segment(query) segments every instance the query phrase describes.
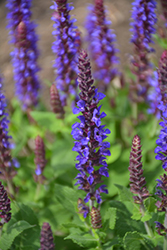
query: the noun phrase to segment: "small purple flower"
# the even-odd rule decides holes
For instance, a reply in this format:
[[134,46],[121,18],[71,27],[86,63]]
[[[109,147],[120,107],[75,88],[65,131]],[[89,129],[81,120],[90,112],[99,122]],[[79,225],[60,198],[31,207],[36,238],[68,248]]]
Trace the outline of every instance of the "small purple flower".
[[75,123],[72,127],[72,135],[75,140],[75,144],[72,150],[78,152],[76,167],[80,172],[76,178],[77,180],[76,185],[80,186],[77,188],[84,190],[87,194],[84,200],[86,202],[96,199],[97,203],[102,203],[100,193],[108,193],[107,189],[105,189],[105,185],[100,186],[97,190],[96,185],[102,183],[101,176],[109,177],[108,172],[107,164],[105,160],[106,156],[110,155],[110,151],[107,149],[111,146],[108,142],[104,142],[104,140],[110,132],[109,129],[105,129],[105,125],[101,125],[101,119],[106,116],[104,112],[100,113],[101,106],[98,106],[99,101],[105,96],[97,93],[97,91],[93,85],[93,80],[91,74],[91,68],[89,60],[86,52],[82,51],[80,54],[78,67],[79,67],[78,81],[79,87],[81,91],[79,95],[80,100],[77,102],[78,108],[74,108],[74,114],[81,112],[83,114],[78,117],[80,122]]
[[12,159],[11,155],[11,151],[12,145],[10,142],[10,140],[12,137],[8,135],[9,125],[8,127],[9,122],[8,115],[6,108],[7,104],[6,103],[6,99],[2,91],[2,79],[0,75],[0,153],[1,151],[0,158],[0,178],[6,180],[12,179],[16,174],[16,172],[14,169],[14,167],[19,167],[19,164],[17,160],[16,159]]
[[53,234],[50,226],[49,223],[45,222],[44,222],[42,226],[41,235],[40,242],[41,246],[40,250],[55,250],[55,246],[53,236]]
[[11,211],[10,203],[10,199],[8,198],[6,190],[5,191],[4,187],[0,181],[0,216],[1,220],[0,222],[0,226],[1,228],[4,224],[5,223],[9,222],[9,221],[11,218],[11,214],[10,209]]
[[14,45],[14,51],[11,53],[14,70],[14,77],[16,89],[16,94],[23,105],[23,109],[26,109],[35,105],[38,103],[38,99],[40,84],[37,73],[40,69],[38,65],[37,66],[37,61],[39,54],[37,47],[37,42],[38,38],[35,32],[36,25],[30,20],[31,16],[31,10],[30,12],[31,4],[32,0],[8,0],[7,7],[9,11],[7,17],[9,20],[8,28],[10,29],[10,33],[11,41]]
[[132,21],[131,25],[133,27],[130,29],[132,33],[131,43],[133,43],[134,49],[134,55],[131,61],[132,66],[131,67],[132,72],[136,75],[136,81],[131,83],[133,84],[130,87],[130,96],[133,101],[138,102],[145,102],[147,99],[147,93],[150,86],[148,77],[152,74],[152,66],[148,58],[148,54],[155,50],[149,44],[154,42],[152,38],[156,31],[154,26],[157,21],[155,12],[156,6],[156,2],[153,0],[136,0],[131,4],[133,5],[132,10]]
[[95,0],[95,4],[89,6],[89,13],[87,17],[86,26],[87,32],[88,30],[87,41],[88,41],[90,54],[95,64],[95,69],[94,78],[98,80],[99,80],[99,87],[101,91],[104,91],[110,83],[118,73],[117,65],[119,62],[118,58],[116,55],[118,51],[115,46],[114,44],[116,41],[116,37],[112,30],[110,28],[111,22],[107,20],[106,15],[106,10],[104,9],[103,0]]
[[77,69],[77,63],[78,53],[80,46],[80,38],[79,33],[76,26],[74,25],[75,19],[72,19],[69,12],[74,8],[67,3],[67,0],[55,0],[50,8],[54,10],[51,18],[54,22],[53,26],[54,30],[52,33],[55,39],[52,46],[53,53],[56,55],[54,66],[56,69],[56,77],[55,82],[60,94],[60,98],[63,106],[67,105],[67,99],[69,94],[70,94],[76,97],[76,89],[77,85],[76,81]]

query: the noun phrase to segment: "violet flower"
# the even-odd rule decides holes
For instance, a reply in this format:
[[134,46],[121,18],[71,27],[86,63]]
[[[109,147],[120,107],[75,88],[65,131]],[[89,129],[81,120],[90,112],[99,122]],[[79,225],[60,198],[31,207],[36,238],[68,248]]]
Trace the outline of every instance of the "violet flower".
[[155,29],[154,27],[157,21],[155,12],[156,6],[156,2],[153,0],[136,0],[131,4],[133,5],[132,12],[132,21],[131,26],[132,26],[131,30],[132,34],[131,43],[133,43],[134,49],[134,55],[131,61],[132,66],[131,68],[132,72],[136,75],[136,80],[130,87],[130,98],[135,102],[145,102],[147,99],[147,93],[150,86],[148,79],[148,76],[152,75],[152,66],[148,58],[148,54],[155,50],[150,46],[150,43],[153,43],[152,35],[155,34]]
[[115,54],[119,51],[115,48],[116,36],[110,28],[111,21],[107,20],[106,15],[106,10],[104,9],[103,0],[95,0],[94,5],[89,5],[89,13],[87,17],[86,24],[86,28],[88,33],[87,38],[87,42],[88,40],[90,54],[95,64],[95,69],[94,78],[99,80],[99,87],[101,91],[106,90],[108,86],[113,79],[118,73],[117,65],[119,62],[118,58]]
[[5,191],[4,187],[0,181],[0,217],[1,219],[0,224],[0,228],[5,224],[3,223],[8,223],[11,218],[11,214],[10,199],[8,198],[6,190]]
[[81,91],[79,95],[80,100],[77,103],[78,109],[77,107],[73,109],[73,113],[77,114],[81,112],[82,114],[78,116],[79,122],[74,123],[72,127],[72,135],[75,140],[75,144],[72,150],[78,152],[76,168],[80,173],[76,176],[77,181],[75,185],[79,185],[78,188],[84,190],[87,194],[83,202],[88,202],[90,199],[92,202],[96,199],[97,203],[101,203],[102,201],[100,193],[108,193],[107,189],[104,189],[106,185],[102,185],[98,188],[95,186],[103,182],[101,179],[102,176],[109,177],[106,160],[105,162],[106,156],[110,156],[110,152],[108,149],[111,143],[102,141],[108,136],[106,135],[110,133],[110,129],[105,129],[105,125],[101,125],[101,119],[107,115],[103,112],[100,112],[101,106],[98,106],[99,101],[105,97],[105,95],[101,93],[98,93],[97,89],[93,85],[93,81],[91,73],[91,68],[87,53],[83,50],[80,54],[78,67],[79,67],[78,81],[79,87]]
[[128,170],[129,168],[130,174],[130,191],[137,196],[133,196],[134,200],[134,202],[139,204],[143,204],[144,198],[145,200],[148,196],[149,198],[149,193],[147,189],[146,188],[146,183],[144,175],[143,177],[142,161],[141,163],[142,156],[141,143],[140,139],[138,135],[135,135],[132,142],[132,146],[130,154],[130,164]]
[[38,38],[35,32],[36,25],[30,20],[32,14],[30,10],[32,0],[8,0],[7,7],[9,11],[7,17],[9,20],[8,28],[10,29],[11,43],[15,44],[14,45],[14,51],[11,53],[14,70],[14,77],[16,89],[16,94],[22,104],[23,109],[26,109],[35,105],[38,103],[38,97],[39,93],[40,85],[39,79],[37,73],[40,70],[38,64],[37,66],[37,61],[39,54],[37,47],[37,42]]
[[18,168],[19,166],[19,164],[16,159],[12,159],[11,154],[11,150],[12,146],[10,142],[10,140],[12,137],[8,135],[8,131],[9,129],[8,125],[9,123],[8,114],[6,108],[7,104],[6,103],[6,99],[2,91],[2,79],[0,75],[0,153],[0,178],[6,180],[6,181],[13,178],[15,176],[17,172],[15,171],[14,167]]
[[36,175],[34,176],[35,180],[35,181],[43,183],[43,182],[45,179],[44,175],[43,177],[43,173],[47,160],[46,162],[45,155],[45,149],[43,139],[38,135],[35,139],[35,159],[34,161],[36,165],[36,169],[35,171]]
[[77,204],[78,202],[78,210],[80,214],[83,214],[83,217],[86,218],[89,213],[89,207],[85,205],[84,201],[80,198],[79,197]]
[[41,237],[40,242],[41,246],[40,250],[55,250],[55,246],[53,236],[53,234],[50,226],[49,223],[45,222],[44,221],[41,232]]
[[56,55],[54,66],[56,70],[56,78],[55,80],[57,88],[60,94],[61,101],[63,106],[67,105],[67,99],[70,94],[76,97],[77,93],[76,92],[77,85],[76,81],[77,69],[77,63],[78,53],[80,45],[80,37],[77,28],[74,23],[77,19],[72,19],[69,12],[74,8],[67,3],[67,0],[56,0],[51,7],[54,11],[51,18],[54,22],[53,26],[54,30],[52,33],[55,39],[52,46],[53,53]]

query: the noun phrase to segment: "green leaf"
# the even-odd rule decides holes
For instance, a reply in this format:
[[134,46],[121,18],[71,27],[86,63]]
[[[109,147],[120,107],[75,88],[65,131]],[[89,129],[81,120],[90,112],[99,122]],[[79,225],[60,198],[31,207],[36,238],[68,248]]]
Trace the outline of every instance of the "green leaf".
[[55,184],[55,195],[59,203],[60,202],[63,206],[65,208],[69,211],[75,214],[76,213],[75,209],[77,202],[78,199],[80,195],[80,191],[79,193],[78,190],[75,190],[67,186],[59,185],[60,184]]
[[104,217],[104,221],[109,220],[109,227],[112,231],[114,229],[116,221],[116,213],[117,209],[112,207],[108,208],[107,212],[106,212]]
[[106,250],[113,250],[114,248],[114,246],[119,246],[119,240],[115,238],[114,240],[110,241],[109,241],[105,244],[103,245],[103,249]]
[[148,212],[155,212],[156,207],[155,203],[157,202],[155,198],[151,197],[148,197],[148,198],[144,200],[144,205]]
[[121,154],[122,148],[121,144],[117,144],[115,145],[110,148],[111,154],[108,158],[107,156],[107,163],[109,164],[114,162],[118,159]]
[[36,225],[30,225],[28,222],[24,221],[19,221],[17,222],[10,227],[8,228],[7,233],[3,234],[0,240],[0,249],[3,250],[8,250],[11,246],[14,239],[21,233],[26,229],[28,229],[33,227]]
[[144,215],[141,219],[142,222],[149,221],[152,217],[152,216],[147,210]]
[[118,189],[119,194],[121,202],[122,201],[128,201],[133,202],[133,196],[130,190],[127,188],[123,186],[116,184],[114,184]]
[[133,211],[133,215],[130,217],[135,220],[140,220],[142,216],[140,209],[140,206],[136,204],[134,204]]
[[70,235],[69,235],[64,239],[67,240],[65,239],[70,239],[75,243],[82,247],[88,248],[95,247],[97,246],[98,240],[94,238],[94,237],[87,233],[85,233],[80,230],[76,228],[71,228],[70,231]]
[[123,240],[124,241],[124,245],[126,250],[140,250],[141,248],[141,244],[143,241],[143,237],[137,232],[130,232],[126,233],[126,234]]

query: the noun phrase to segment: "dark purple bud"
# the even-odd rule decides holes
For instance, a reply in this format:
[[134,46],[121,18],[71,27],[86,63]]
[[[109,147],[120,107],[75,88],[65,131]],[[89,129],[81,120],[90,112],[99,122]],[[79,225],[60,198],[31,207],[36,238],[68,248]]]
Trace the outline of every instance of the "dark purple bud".
[[101,219],[100,210],[97,208],[93,206],[90,213],[91,217],[91,224],[94,229],[98,229],[102,227],[102,223]]
[[42,228],[41,233],[41,237],[40,242],[41,246],[40,250],[55,250],[55,246],[53,236],[53,234],[50,226],[49,223],[44,222]]
[[43,139],[38,135],[35,139],[35,159],[34,161],[36,165],[36,167],[35,174],[36,172],[35,180],[38,181],[39,179],[43,180],[44,178],[41,179],[40,177],[45,177],[42,174],[44,170],[46,163],[47,162],[45,158],[45,149]]
[[2,227],[4,223],[6,223],[11,219],[11,215],[10,210],[11,210],[10,205],[10,199],[8,198],[6,190],[5,191],[4,187],[0,181],[0,216],[1,220],[0,223],[0,227]]
[[132,193],[137,194],[137,198],[135,195],[134,198],[134,202],[137,203],[142,204],[144,199],[148,197],[149,195],[149,193],[145,186],[146,186],[145,176],[144,178],[143,176],[143,172],[141,158],[142,160],[142,155],[141,144],[140,139],[138,135],[135,135],[132,142],[132,146],[130,154],[130,165],[128,169],[129,169],[130,173],[130,189]]
[[50,89],[50,102],[52,110],[57,116],[55,116],[59,119],[63,119],[64,117],[64,109],[61,102],[60,98],[59,93],[55,85],[53,83]]

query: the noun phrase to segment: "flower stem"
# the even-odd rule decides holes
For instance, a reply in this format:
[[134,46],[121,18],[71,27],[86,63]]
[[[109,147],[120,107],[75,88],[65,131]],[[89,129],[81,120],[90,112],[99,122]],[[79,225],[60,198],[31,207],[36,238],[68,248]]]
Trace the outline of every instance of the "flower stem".
[[[149,224],[149,221],[145,221],[144,224],[147,234],[152,238],[154,237],[153,231],[152,230]],[[145,209],[143,203],[142,203],[140,207],[143,217],[145,213]]]
[[[164,236],[164,241],[163,250],[167,250],[167,235]],[[166,210],[164,224],[165,228],[167,228],[167,212]]]

